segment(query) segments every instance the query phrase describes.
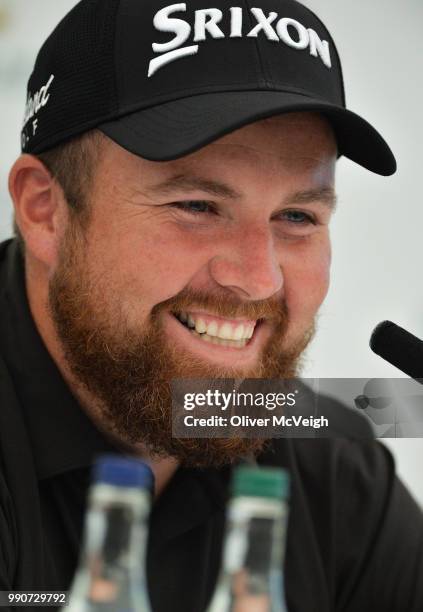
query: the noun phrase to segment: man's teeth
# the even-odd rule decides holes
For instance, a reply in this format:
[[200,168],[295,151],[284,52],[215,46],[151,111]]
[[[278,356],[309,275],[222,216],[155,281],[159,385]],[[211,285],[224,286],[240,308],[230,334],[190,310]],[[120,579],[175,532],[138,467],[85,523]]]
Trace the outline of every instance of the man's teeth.
[[191,329],[190,332],[192,334],[204,341],[207,342],[218,345],[223,346],[235,348],[244,348],[249,340],[246,339],[236,341],[232,340],[224,340],[217,337],[210,336],[206,334],[198,334],[195,330]]
[[227,322],[219,324],[216,320],[208,323],[199,315],[193,315],[183,312],[178,315],[179,319],[198,334],[201,334],[204,340],[209,341],[213,341],[213,339],[227,340],[237,342],[241,342],[244,347],[246,343],[253,336],[255,324],[251,323],[240,324],[235,326]]

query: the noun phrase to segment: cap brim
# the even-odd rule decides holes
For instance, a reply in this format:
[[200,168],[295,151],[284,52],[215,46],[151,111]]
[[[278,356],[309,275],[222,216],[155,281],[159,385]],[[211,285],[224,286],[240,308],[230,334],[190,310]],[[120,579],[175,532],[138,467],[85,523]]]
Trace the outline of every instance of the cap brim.
[[252,122],[282,113],[301,111],[320,112],[328,118],[332,125],[337,138],[339,155],[343,155],[367,169],[381,175],[388,176],[394,174],[397,166],[393,153],[381,135],[365,120],[356,114],[342,107],[334,105],[296,93],[272,91],[244,91],[209,93],[179,99],[149,108],[136,111],[99,126],[100,130],[124,148],[135,154],[152,161],[168,161],[185,156],[203,147],[226,134]]

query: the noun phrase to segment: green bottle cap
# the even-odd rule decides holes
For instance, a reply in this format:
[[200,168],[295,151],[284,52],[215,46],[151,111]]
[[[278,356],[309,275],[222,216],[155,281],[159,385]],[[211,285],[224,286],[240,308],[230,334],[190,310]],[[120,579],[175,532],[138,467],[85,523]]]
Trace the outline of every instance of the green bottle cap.
[[242,466],[236,468],[234,472],[232,486],[232,493],[234,497],[244,496],[255,497],[260,497],[276,499],[288,499],[289,495],[290,478],[289,473],[285,470],[280,468],[264,467],[252,467]]

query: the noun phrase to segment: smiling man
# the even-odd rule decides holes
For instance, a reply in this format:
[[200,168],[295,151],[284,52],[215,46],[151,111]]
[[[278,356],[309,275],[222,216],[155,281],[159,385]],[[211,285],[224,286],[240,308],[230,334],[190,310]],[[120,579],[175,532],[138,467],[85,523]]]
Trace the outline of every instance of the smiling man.
[[421,513],[395,474],[390,453],[371,439],[361,420],[328,401],[328,409],[345,416],[337,439],[317,440],[185,440],[172,437],[170,382],[176,378],[285,378],[299,374],[302,356],[315,331],[315,319],[328,290],[331,256],[329,224],[336,205],[335,166],[340,154],[381,175],[391,175],[397,166],[387,143],[365,120],[346,110],[340,62],[331,35],[315,15],[293,0],[261,0],[258,6],[232,7],[219,0],[210,9],[199,0],[171,5],[155,0],[82,0],[59,25],[39,52],[29,83],[22,138],[22,155],[11,169],[9,185],[15,208],[17,237],[0,246],[0,590],[68,589],[77,563],[87,487],[93,458],[103,450],[137,454],[150,462],[156,477],[156,499],[151,520],[148,559],[149,588],[155,611],[201,612],[210,600],[218,570],[231,465],[254,454],[260,464],[282,466],[291,472],[293,487],[286,568],[288,604],[296,612],[384,610],[418,612],[423,604],[423,521]]

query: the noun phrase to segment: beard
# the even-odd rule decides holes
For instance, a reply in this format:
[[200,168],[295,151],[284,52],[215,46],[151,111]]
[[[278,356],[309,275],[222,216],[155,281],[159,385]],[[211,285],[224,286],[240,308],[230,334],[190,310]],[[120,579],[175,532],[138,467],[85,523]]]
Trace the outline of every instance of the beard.
[[[83,231],[75,221],[70,223],[60,250],[58,265],[49,285],[49,309],[67,366],[77,384],[82,385],[99,408],[101,429],[119,439],[123,445],[132,447],[141,445],[152,458],[172,457],[186,467],[218,467],[260,453],[267,440],[238,438],[220,439],[179,439],[172,436],[172,409],[171,380],[176,379],[242,379],[247,378],[278,379],[298,376],[302,354],[314,335],[315,321],[293,346],[282,348],[289,322],[289,313],[285,301],[275,298],[252,302],[242,302],[227,290],[210,293],[186,288],[176,296],[153,307],[146,322],[136,328],[122,312],[120,294],[107,282],[94,281],[86,262],[87,249]],[[202,359],[175,343],[162,332],[163,314],[194,310],[212,312],[221,317],[234,318],[242,317],[251,320],[266,319],[272,322],[274,332],[263,349],[261,357],[255,366],[248,368],[222,367]]]

